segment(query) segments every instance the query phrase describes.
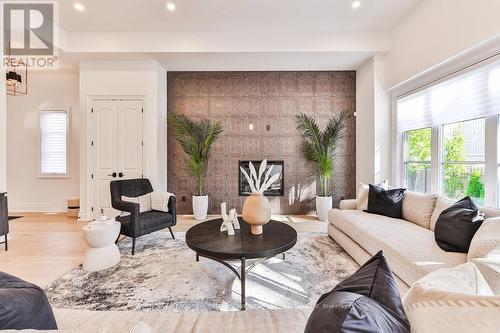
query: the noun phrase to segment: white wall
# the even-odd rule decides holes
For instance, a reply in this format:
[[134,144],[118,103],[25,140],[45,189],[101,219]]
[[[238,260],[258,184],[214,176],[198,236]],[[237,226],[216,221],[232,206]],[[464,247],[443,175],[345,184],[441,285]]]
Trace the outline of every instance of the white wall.
[[160,124],[161,120],[165,121],[166,113],[166,84],[165,71],[156,61],[91,61],[80,63],[80,106],[82,111],[80,119],[82,132],[80,156],[81,171],[80,176],[81,219],[88,219],[91,200],[88,184],[90,180],[91,170],[88,157],[90,144],[87,134],[87,115],[88,111],[87,102],[93,96],[142,96],[144,100],[144,177],[150,179],[154,188],[166,189],[166,138],[166,127]]
[[[79,119],[78,74],[36,74],[29,77],[28,96],[7,96],[7,182],[9,201],[9,210],[18,212],[33,211],[65,211],[67,198],[78,196],[79,190]],[[70,107],[70,117],[69,178],[38,178],[38,125],[39,107]]]
[[384,87],[383,65],[384,65],[382,56],[374,56],[363,64],[357,71],[356,86],[356,174],[357,187],[360,182],[367,183],[378,183],[387,179],[392,181],[391,172],[391,138],[390,131],[392,127],[389,97]]
[[479,43],[500,33],[500,21],[498,17],[500,10],[500,1],[496,0],[421,0],[415,8],[392,29],[390,35],[390,49],[385,61],[385,69],[387,81],[386,87],[390,88],[451,57]]
[[375,159],[374,142],[375,138],[374,127],[374,114],[375,110],[374,99],[374,61],[372,57],[362,65],[356,72],[356,150],[356,186],[359,187],[360,181],[367,184],[374,182]]

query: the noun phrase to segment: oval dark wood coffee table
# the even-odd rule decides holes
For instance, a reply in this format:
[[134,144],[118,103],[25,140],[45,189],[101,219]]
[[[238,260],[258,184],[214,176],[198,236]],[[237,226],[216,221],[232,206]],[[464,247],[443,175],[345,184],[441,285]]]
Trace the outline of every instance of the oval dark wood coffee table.
[[[296,244],[297,238],[297,233],[294,228],[284,223],[272,220],[263,227],[263,234],[259,235],[252,235],[250,231],[250,226],[245,223],[243,219],[239,217],[241,230],[235,230],[235,236],[230,236],[225,232],[220,232],[220,227],[222,223],[222,219],[216,219],[200,223],[190,228],[186,234],[186,242],[187,246],[196,252],[196,260],[199,261],[199,256],[214,260],[228,267],[241,280],[241,309],[245,311],[245,284],[246,274],[254,267],[258,264],[279,254],[283,254],[283,261],[285,258],[285,251],[289,250]],[[240,272],[228,262],[238,260],[241,262]],[[247,260],[258,259],[253,261],[247,266]]]

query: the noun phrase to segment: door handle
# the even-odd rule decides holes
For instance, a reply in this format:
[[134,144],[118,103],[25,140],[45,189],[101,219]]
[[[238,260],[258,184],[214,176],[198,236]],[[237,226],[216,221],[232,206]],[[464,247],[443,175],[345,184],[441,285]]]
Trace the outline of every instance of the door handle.
[[115,172],[111,173],[113,174],[108,174],[108,176],[116,177],[117,175],[117,173]]
[[125,175],[121,172],[119,172],[118,175],[118,177],[122,177]]

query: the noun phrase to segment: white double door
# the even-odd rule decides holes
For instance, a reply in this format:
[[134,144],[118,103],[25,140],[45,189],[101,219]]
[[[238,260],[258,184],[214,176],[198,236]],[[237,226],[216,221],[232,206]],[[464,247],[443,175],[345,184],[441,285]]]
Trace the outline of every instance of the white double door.
[[92,188],[92,201],[91,214],[93,218],[99,217],[101,209],[111,209],[110,188],[110,181],[114,180],[139,178],[143,177],[143,101],[135,99],[95,99],[90,102],[92,125],[91,149],[93,153],[93,168],[91,176]]

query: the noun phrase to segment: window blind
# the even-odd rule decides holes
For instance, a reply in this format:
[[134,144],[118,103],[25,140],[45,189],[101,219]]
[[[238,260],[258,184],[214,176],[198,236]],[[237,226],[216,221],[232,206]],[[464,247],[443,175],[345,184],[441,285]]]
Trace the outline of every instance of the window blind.
[[41,174],[67,174],[67,116],[68,116],[66,111],[54,111],[41,111],[40,122],[40,170]]
[[397,123],[398,131],[403,132],[414,129],[423,128],[455,122],[473,119],[487,116],[500,114],[500,60],[488,63],[431,86],[396,101]]

